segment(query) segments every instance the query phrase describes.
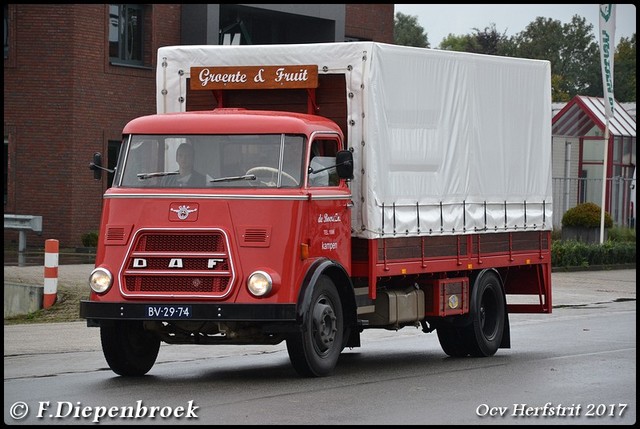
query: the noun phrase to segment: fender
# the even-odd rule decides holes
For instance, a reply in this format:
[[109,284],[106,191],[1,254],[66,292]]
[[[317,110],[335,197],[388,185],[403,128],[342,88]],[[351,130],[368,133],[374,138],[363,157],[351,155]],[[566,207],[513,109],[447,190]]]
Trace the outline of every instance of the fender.
[[491,271],[496,274],[500,281],[500,285],[504,299],[504,329],[502,339],[499,348],[510,348],[510,329],[506,298],[506,294],[504,288],[504,281],[499,271],[494,268],[486,268],[477,273],[474,277],[470,300],[470,311],[468,315],[469,322],[476,307],[474,303],[478,300],[477,293],[476,283],[486,272]]
[[300,288],[296,311],[296,321],[300,326],[304,326],[307,319],[312,295],[316,283],[320,274],[325,274],[332,278],[337,287],[342,303],[345,322],[345,326],[352,327],[356,326],[356,306],[353,286],[350,277],[342,266],[334,261],[326,258],[319,258],[311,264],[306,273]]

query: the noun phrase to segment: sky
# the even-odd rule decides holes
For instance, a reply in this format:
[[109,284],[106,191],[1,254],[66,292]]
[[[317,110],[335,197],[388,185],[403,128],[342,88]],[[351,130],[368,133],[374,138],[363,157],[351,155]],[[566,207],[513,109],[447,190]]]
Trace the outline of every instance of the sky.
[[[489,4],[395,4],[395,13],[400,12],[406,15],[416,16],[418,23],[426,32],[431,48],[436,48],[450,33],[457,36],[475,33],[473,28],[477,28],[481,31],[495,23],[496,30],[501,34],[505,33],[509,37],[525,30],[526,26],[540,16],[557,20],[564,24],[570,23],[573,16],[577,14],[585,18],[593,27],[593,34],[596,39],[599,32],[599,9],[598,4],[509,4],[505,5]],[[636,6],[632,4],[616,4],[616,22],[615,37],[617,45],[621,37],[630,38],[636,31]]]

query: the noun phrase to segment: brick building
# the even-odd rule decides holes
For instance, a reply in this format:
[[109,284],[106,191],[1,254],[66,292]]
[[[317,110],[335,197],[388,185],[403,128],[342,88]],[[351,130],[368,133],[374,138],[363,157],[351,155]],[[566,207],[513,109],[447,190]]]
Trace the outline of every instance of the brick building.
[[[4,4],[4,213],[38,215],[43,219],[43,234],[27,233],[28,247],[43,247],[45,239],[58,238],[61,247],[81,247],[83,234],[98,230],[104,192],[110,183],[111,175],[104,175],[102,181],[96,181],[88,167],[94,152],[103,152],[109,166],[115,165],[122,129],[128,121],[138,116],[155,113],[155,74],[157,49],[162,46],[184,44],[246,44],[313,43],[364,40],[393,43],[394,4],[308,4],[264,5],[212,4]],[[18,231],[5,230],[5,245],[18,242]]]

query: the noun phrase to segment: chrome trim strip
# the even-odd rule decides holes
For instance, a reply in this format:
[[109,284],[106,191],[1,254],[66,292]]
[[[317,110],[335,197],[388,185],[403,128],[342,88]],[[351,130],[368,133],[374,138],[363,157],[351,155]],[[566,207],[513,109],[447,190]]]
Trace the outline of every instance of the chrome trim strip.
[[217,194],[194,194],[190,193],[178,194],[157,194],[137,193],[135,194],[123,194],[103,195],[104,199],[127,199],[132,198],[155,199],[165,198],[178,199],[229,199],[240,200],[244,199],[249,200],[309,200],[309,195],[259,195]]
[[348,200],[352,199],[352,195],[339,194],[325,195],[268,195],[224,194],[179,194],[157,194],[137,193],[135,194],[123,194],[103,195],[104,199],[128,199],[132,198],[153,199],[169,198],[174,199],[209,199],[216,200],[220,199],[243,200],[290,200],[294,201],[315,200]]
[[351,194],[347,195],[343,194],[333,195],[314,195],[312,194],[310,198],[312,199],[310,200],[349,200],[353,199]]
[[145,275],[145,274],[157,276],[164,275],[171,275],[175,276],[179,274],[186,276],[190,275],[195,276],[214,277],[227,276],[231,276],[231,271],[213,270],[206,271],[202,270],[152,270],[130,269],[125,271],[125,275]]
[[146,252],[136,251],[131,253],[132,256],[141,257],[173,257],[198,258],[203,259],[213,257],[211,256],[223,257],[227,255],[227,253],[221,252]]

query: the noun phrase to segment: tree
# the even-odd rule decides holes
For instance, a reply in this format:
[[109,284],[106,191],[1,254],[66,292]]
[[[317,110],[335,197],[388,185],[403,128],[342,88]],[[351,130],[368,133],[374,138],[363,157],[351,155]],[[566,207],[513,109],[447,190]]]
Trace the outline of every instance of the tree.
[[[598,41],[592,25],[587,23],[586,19],[578,15],[574,15],[569,23],[565,24],[551,18],[538,17],[521,32],[509,37],[504,33],[499,33],[493,23],[482,31],[474,27],[474,33],[463,35],[449,34],[439,45],[439,49],[545,60],[551,63],[552,100],[558,102],[567,102],[576,95],[603,97],[602,76]],[[614,59],[614,86],[615,98],[620,102],[634,102],[636,98],[636,33],[630,39],[622,38],[615,50]],[[394,28],[395,43],[410,46],[430,47],[427,36],[422,27],[417,24],[417,17],[404,15],[398,12],[395,17]]]
[[475,38],[477,50],[476,53],[479,53],[491,55],[500,55],[502,48],[502,44],[507,40],[506,31],[501,34],[497,31],[495,23],[491,23],[489,27],[487,27],[482,31],[476,28],[472,28],[476,33],[472,36]]
[[563,63],[562,74],[570,83],[569,90],[572,96],[577,95],[583,95],[603,97],[599,46],[593,31],[593,26],[587,23],[585,18],[575,14],[570,23],[563,25],[564,40],[562,54]]
[[482,31],[474,27],[474,34],[460,35],[457,36],[450,33],[439,45],[440,49],[456,51],[460,51],[493,55],[500,55],[503,50],[503,45],[509,41],[505,33],[499,34],[494,23],[492,23]]
[[634,33],[630,39],[622,37],[616,49],[614,56],[614,92],[616,100],[620,102],[636,102],[636,34]]
[[422,26],[418,25],[417,16],[407,15],[397,12],[394,21],[394,43],[400,45],[426,48],[430,47],[427,34]]
[[569,93],[561,89],[567,86],[563,83],[563,76],[555,74],[551,75],[552,99],[555,102],[567,102],[571,100]]
[[[586,23],[586,19],[575,14],[570,23],[563,25],[560,21],[549,18],[538,17],[521,32],[514,36],[503,54],[518,57],[547,60],[551,62],[552,84],[557,85],[552,88],[553,93],[558,95],[562,94],[562,100],[567,96],[571,98],[576,95],[602,96],[602,81],[599,69],[600,65],[598,44],[593,33],[593,26]],[[564,101],[555,98],[554,101]]]
[[474,52],[479,49],[476,45],[476,39],[471,35],[460,35],[456,36],[451,33],[445,38],[444,38],[440,44],[440,49],[445,50],[464,52]]

